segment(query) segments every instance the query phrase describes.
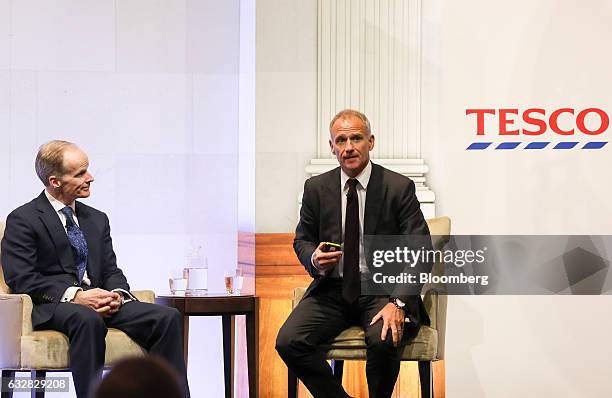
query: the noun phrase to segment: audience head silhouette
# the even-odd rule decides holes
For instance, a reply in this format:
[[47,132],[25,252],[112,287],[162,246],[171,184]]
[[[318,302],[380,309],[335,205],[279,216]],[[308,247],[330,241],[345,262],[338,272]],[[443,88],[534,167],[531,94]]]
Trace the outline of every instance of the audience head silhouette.
[[131,358],[120,362],[103,378],[93,398],[182,398],[181,390],[178,381],[178,377],[175,373],[165,362],[160,359],[149,356],[139,358]]

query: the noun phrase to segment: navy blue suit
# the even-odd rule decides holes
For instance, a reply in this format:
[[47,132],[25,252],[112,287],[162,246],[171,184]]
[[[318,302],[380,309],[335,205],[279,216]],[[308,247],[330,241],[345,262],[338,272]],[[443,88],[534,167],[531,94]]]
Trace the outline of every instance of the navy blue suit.
[[174,309],[136,301],[125,303],[117,313],[105,319],[90,308],[76,304],[60,302],[65,290],[72,286],[79,286],[85,290],[95,288],[110,290],[119,288],[129,291],[129,285],[122,271],[118,268],[110,234],[109,220],[106,214],[77,201],[75,205],[79,225],[86,239],[88,248],[87,271],[91,286],[80,285],[72,249],[62,222],[43,191],[39,196],[9,214],[1,244],[2,261],[5,280],[13,293],[29,294],[33,302],[32,321],[34,329],[52,329],[66,334],[70,341],[70,364],[78,397],[87,397],[104,364],[105,338],[108,326],[122,330],[151,353],[164,358],[174,367],[187,385],[186,374],[182,351],[182,324],[180,314]]

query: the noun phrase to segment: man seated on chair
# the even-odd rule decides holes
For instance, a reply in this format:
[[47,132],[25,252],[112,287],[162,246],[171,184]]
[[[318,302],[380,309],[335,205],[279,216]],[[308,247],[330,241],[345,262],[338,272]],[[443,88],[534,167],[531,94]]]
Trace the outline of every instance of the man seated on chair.
[[73,143],[62,141],[51,141],[41,146],[35,159],[35,171],[46,188],[38,197],[16,209],[8,216],[1,246],[3,269],[6,282],[13,293],[29,294],[33,300],[32,323],[35,329],[52,329],[68,335],[70,366],[78,398],[86,398],[102,371],[105,359],[105,337],[109,327],[120,329],[151,353],[165,359],[180,375],[185,397],[190,397],[183,354],[181,317],[177,310],[139,301],[132,295],[125,276],[117,266],[110,233],[109,221],[106,214],[75,200],[90,197],[90,186],[94,179],[88,170],[89,164],[87,155]]
[[[361,295],[361,282],[368,271],[364,255],[363,235],[423,235],[429,240],[429,231],[415,194],[415,184],[408,178],[372,163],[369,154],[374,147],[375,139],[366,116],[358,111],[347,109],[338,113],[330,123],[330,147],[341,167],[308,179],[305,184],[299,222],[296,229],[294,248],[299,260],[314,279],[301,300],[281,328],[277,337],[276,349],[288,367],[305,385],[315,398],[335,398],[348,396],[341,384],[334,376],[318,346],[331,340],[350,325],[361,325],[365,332],[367,351],[366,373],[370,398],[383,398],[390,397],[399,373],[400,361],[400,346],[415,336],[420,325],[429,325],[429,318],[419,295],[395,297],[387,296]],[[343,250],[329,251],[323,242],[343,243]]]

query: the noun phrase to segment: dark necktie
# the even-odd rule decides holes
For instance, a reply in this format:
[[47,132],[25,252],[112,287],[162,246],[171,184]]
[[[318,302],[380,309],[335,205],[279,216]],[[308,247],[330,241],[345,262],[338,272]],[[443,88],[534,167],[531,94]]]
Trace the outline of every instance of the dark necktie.
[[353,178],[348,180],[349,190],[347,194],[344,237],[343,260],[343,280],[342,293],[343,297],[347,302],[352,303],[360,296],[359,250],[360,246],[359,203],[359,199],[357,193],[356,186],[358,181]]
[[72,209],[68,206],[60,210],[66,217],[66,225],[67,235],[71,245],[77,268],[79,284],[82,281],[86,269],[88,254],[88,246],[84,235],[78,225],[74,222]]

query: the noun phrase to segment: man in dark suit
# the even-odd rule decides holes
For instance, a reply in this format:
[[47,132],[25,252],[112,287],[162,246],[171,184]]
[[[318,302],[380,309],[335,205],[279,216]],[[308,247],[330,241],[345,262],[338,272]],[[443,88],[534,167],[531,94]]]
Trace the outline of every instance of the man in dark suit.
[[90,185],[94,180],[88,169],[88,156],[74,144],[63,141],[52,141],[40,147],[35,163],[36,173],[46,188],[36,199],[16,209],[8,216],[1,246],[2,261],[5,279],[12,292],[29,294],[34,304],[32,320],[34,329],[53,329],[68,335],[70,363],[77,396],[81,398],[88,397],[91,387],[101,373],[105,358],[105,337],[109,326],[122,330],[152,354],[164,358],[173,366],[181,377],[186,398],[189,393],[182,349],[182,324],[180,314],[174,309],[138,301],[131,293],[125,276],[117,266],[111,238],[108,217],[104,213],[75,200],[90,197]]
[[[370,398],[390,397],[399,372],[399,346],[415,336],[420,326],[429,324],[429,319],[419,295],[378,296],[361,294],[361,281],[366,279],[369,271],[365,261],[363,241],[364,235],[423,235],[430,245],[429,231],[415,194],[415,185],[410,179],[370,162],[369,152],[373,149],[375,140],[367,117],[358,111],[348,109],[338,113],[330,123],[330,147],[341,167],[306,180],[299,221],[294,242],[294,249],[301,262],[314,279],[303,298],[290,315],[277,336],[276,349],[289,368],[300,378],[315,398],[348,396],[342,386],[334,377],[318,346],[330,340],[347,327],[357,324],[364,328],[367,346],[366,372]],[[331,250],[324,242],[343,243],[342,250]]]

